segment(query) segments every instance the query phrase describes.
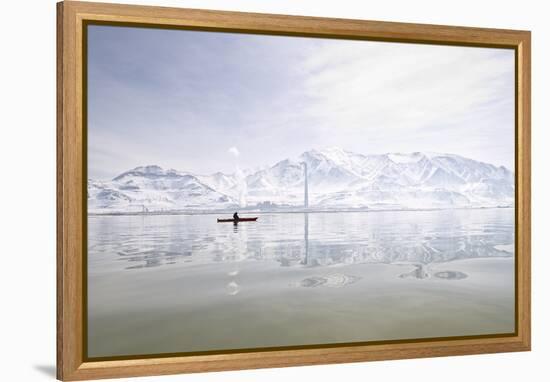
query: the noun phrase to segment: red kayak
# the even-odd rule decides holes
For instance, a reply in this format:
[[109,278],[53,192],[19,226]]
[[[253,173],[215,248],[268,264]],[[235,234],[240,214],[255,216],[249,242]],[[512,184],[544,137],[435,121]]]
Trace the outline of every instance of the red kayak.
[[239,222],[255,221],[259,218],[257,217],[253,217],[255,218],[239,218],[238,220],[232,219],[222,219],[218,218],[217,221],[219,223],[228,222],[232,223]]

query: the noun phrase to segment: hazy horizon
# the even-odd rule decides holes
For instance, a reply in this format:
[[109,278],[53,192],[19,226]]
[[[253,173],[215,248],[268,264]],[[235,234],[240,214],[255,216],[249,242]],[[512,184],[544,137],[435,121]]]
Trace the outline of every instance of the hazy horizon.
[[238,168],[251,169],[273,165],[280,160],[297,157],[304,151],[336,146],[360,154],[435,152],[454,154],[514,170],[514,51],[510,49],[481,48],[358,41],[102,26],[89,26],[88,57],[88,173],[91,178],[109,179],[129,169],[145,165],[154,165],[202,174],[218,172],[233,173]]
[[[276,162],[262,166],[248,167],[240,168],[242,167],[234,168],[229,171],[221,171],[215,170],[207,173],[195,172],[196,175],[211,175],[220,172],[228,175],[232,175],[236,172],[258,171],[258,170],[274,166],[278,163],[287,159],[294,160],[298,160],[300,155],[296,156],[297,157],[282,158]],[[157,166],[165,170],[174,170],[186,173],[187,172],[193,173],[192,171],[182,168],[168,167],[162,166],[157,163],[141,163],[130,167],[113,176],[113,178],[127,171],[142,167]],[[306,150],[302,153],[313,151],[313,150],[321,152],[332,149],[341,149],[345,151],[351,152],[350,150],[334,146],[328,146],[321,148],[311,148]],[[411,155],[416,152],[402,152],[380,153],[374,154],[353,152],[355,154],[359,154],[367,156],[372,155],[384,155],[388,154],[390,155],[394,154],[399,155]],[[422,152],[422,154],[430,155],[445,155],[460,156],[459,154],[438,152]],[[503,166],[506,168],[514,173],[515,173],[515,167],[510,168]],[[97,180],[109,180],[105,179],[97,178]],[[500,165],[492,164],[498,167]],[[464,158],[469,159],[476,159],[474,158]],[[485,164],[489,162],[481,162]]]

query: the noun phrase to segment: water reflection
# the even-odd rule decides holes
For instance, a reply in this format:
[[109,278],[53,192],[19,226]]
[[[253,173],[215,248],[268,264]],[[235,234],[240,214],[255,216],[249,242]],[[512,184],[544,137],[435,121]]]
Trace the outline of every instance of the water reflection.
[[420,279],[424,279],[430,277],[430,272],[429,274],[427,265],[423,264],[413,264],[414,268],[412,271],[405,273],[400,275],[401,278],[408,278],[410,277]]
[[435,277],[443,279],[452,280],[457,280],[466,278],[467,276],[465,273],[457,271],[441,271],[443,272],[438,272],[434,274]]
[[229,295],[234,295],[238,294],[240,290],[240,286],[234,281],[232,281],[228,283],[226,287],[227,293]]
[[275,261],[284,267],[323,267],[341,264],[370,263],[400,263],[415,264],[415,270],[401,277],[425,278],[429,276],[428,265],[460,259],[484,257],[513,257],[514,227],[514,211],[510,209],[492,209],[488,210],[466,210],[352,213],[261,214],[257,222],[244,222],[238,225],[218,224],[214,215],[176,216],[94,216],[89,218],[89,260],[91,265],[110,267],[117,261],[126,269],[131,270],[189,263],[230,262],[235,263],[235,277],[238,273],[238,263],[242,261]]
[[291,286],[304,287],[309,288],[322,286],[336,288],[343,287],[355,283],[361,279],[362,277],[350,275],[337,273],[323,276],[314,276],[306,278],[297,283],[291,284]]
[[307,265],[311,265],[308,261],[309,259],[308,255],[309,251],[309,213],[304,213],[304,258],[302,262],[302,264]]

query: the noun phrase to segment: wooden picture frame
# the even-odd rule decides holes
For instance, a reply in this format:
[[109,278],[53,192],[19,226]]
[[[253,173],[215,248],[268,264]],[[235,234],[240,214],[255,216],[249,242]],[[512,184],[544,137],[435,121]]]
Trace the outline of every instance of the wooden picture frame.
[[[57,377],[61,380],[74,380],[275,367],[487,353],[529,351],[531,344],[530,315],[530,172],[530,102],[531,51],[530,32],[523,31],[322,18],[141,6],[65,1],[57,4],[57,316]],[[84,259],[86,249],[86,139],[85,124],[87,109],[84,101],[86,53],[85,49],[86,25],[90,22],[119,23],[150,27],[333,38],[411,43],[510,48],[515,51],[516,65],[516,163],[516,242],[515,280],[516,284],[516,331],[512,335],[373,342],[354,346],[325,346],[240,352],[236,351],[181,356],[175,355],[89,361],[85,355],[86,320],[84,316],[87,290]]]

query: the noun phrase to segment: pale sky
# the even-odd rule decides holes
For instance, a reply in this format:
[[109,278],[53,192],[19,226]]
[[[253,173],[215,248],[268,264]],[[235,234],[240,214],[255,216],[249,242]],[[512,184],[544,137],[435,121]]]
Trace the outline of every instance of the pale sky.
[[201,174],[270,165],[313,148],[336,146],[363,154],[425,151],[455,154],[514,169],[514,50],[360,41],[101,26],[88,26],[88,171],[91,178],[108,179],[134,167],[151,164]]

